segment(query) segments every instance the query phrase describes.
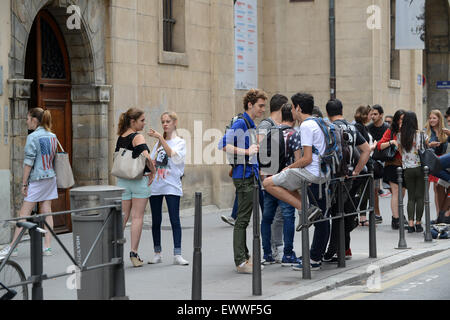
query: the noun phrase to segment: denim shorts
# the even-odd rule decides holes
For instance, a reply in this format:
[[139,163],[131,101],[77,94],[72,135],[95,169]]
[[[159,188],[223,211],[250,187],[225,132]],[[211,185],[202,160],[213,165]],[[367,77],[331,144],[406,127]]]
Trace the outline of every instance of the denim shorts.
[[148,177],[144,176],[141,180],[132,180],[117,178],[117,186],[121,188],[125,189],[125,191],[122,195],[122,201],[126,201],[134,199],[145,199],[151,197],[151,188],[148,184]]

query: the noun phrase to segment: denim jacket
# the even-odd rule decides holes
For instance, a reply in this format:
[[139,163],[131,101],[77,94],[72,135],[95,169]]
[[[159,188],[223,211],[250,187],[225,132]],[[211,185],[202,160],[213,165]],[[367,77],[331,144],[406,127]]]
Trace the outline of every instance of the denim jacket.
[[25,148],[25,154],[24,165],[32,167],[29,179],[29,182],[33,182],[53,178],[56,176],[54,169],[54,162],[58,144],[56,135],[47,131],[42,127],[38,127],[33,133],[28,136]]

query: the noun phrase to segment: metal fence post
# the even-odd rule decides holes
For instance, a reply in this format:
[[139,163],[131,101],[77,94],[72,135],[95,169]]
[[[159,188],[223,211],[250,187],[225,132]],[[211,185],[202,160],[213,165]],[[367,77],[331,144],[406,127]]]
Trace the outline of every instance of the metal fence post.
[[372,258],[377,258],[376,235],[376,231],[375,208],[375,182],[374,178],[373,173],[372,174],[369,178],[369,194],[370,192],[369,199],[369,205],[370,209],[369,218],[369,257]]
[[126,295],[125,276],[124,263],[124,245],[126,241],[124,237],[123,223],[122,210],[122,200],[115,200],[114,203],[118,206],[112,209],[113,218],[114,224],[114,259],[116,259],[120,262],[115,268],[113,277],[114,281],[114,300],[128,300],[128,297]]
[[308,220],[307,214],[308,208],[307,196],[308,194],[308,184],[306,180],[303,180],[301,188],[302,211],[300,216],[302,220],[303,227],[302,232],[302,267],[303,265],[302,273],[303,279],[311,280],[311,272],[310,253],[309,230],[309,226],[307,226]]
[[399,227],[399,240],[398,247],[395,249],[408,249],[407,244],[405,238],[404,219],[403,204],[403,191],[402,193],[403,185],[403,169],[400,167],[397,168],[398,182],[398,192],[399,222],[400,226]]
[[345,255],[345,222],[344,201],[345,179],[343,179],[339,182],[338,189],[338,215],[342,217],[339,220],[338,239],[338,246],[337,250],[338,258],[338,268],[346,268]]
[[426,165],[424,168],[425,192],[425,196],[424,198],[425,206],[425,229],[424,238],[425,242],[431,242],[433,241],[431,231],[431,226],[430,209],[429,188],[429,169]]
[[[33,281],[32,290],[32,300],[44,300],[43,289],[42,285],[43,269],[43,253],[42,234],[35,229],[33,230],[29,230],[30,240],[30,249],[31,277]],[[39,228],[43,228],[42,218],[31,218],[32,222],[37,224]]]
[[254,178],[253,209],[253,265],[252,281],[253,293],[254,296],[262,296],[262,284],[261,261],[261,241],[260,230],[259,191],[259,187],[258,182],[256,177]]
[[194,244],[193,263],[192,286],[192,300],[202,300],[202,242],[202,193],[195,193],[195,211],[194,234]]

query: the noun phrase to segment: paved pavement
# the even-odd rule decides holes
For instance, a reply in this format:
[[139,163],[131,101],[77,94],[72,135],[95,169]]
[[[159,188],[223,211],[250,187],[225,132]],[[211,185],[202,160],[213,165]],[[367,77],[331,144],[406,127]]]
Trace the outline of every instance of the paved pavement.
[[[324,264],[321,271],[312,271],[312,280],[302,280],[302,273],[276,265],[267,266],[262,272],[262,297],[252,297],[252,275],[236,274],[233,261],[232,238],[233,229],[220,220],[220,214],[229,214],[231,210],[219,210],[214,207],[203,207],[203,246],[202,250],[203,266],[203,279],[202,294],[204,300],[234,300],[273,299],[277,300],[304,299],[333,288],[369,278],[368,267],[374,265],[380,267],[382,272],[388,271],[437,253],[446,252],[450,257],[450,240],[437,240],[425,244],[423,234],[405,234],[409,250],[398,250],[394,248],[398,245],[398,232],[391,229],[390,198],[383,198],[380,202],[384,223],[377,226],[377,259],[369,259],[369,236],[368,227],[359,227],[351,233],[352,241],[353,260],[347,262],[346,268],[340,269],[336,265]],[[126,276],[126,292],[131,300],[191,300],[193,242],[193,228],[194,224],[193,209],[182,213],[183,239],[183,256],[192,263],[186,267],[173,265],[172,249],[173,245],[170,224],[166,213],[163,222],[162,242],[163,248],[163,263],[158,265],[145,265],[141,268],[132,268],[129,258],[125,259]],[[48,300],[73,300],[77,298],[76,291],[68,290],[66,285],[67,277],[44,281],[44,297]],[[72,264],[55,241],[53,243],[54,256],[44,258],[44,272],[49,275],[62,273]],[[139,254],[147,263],[153,256],[153,248],[150,219],[147,215],[140,246]],[[29,275],[29,244],[25,243],[20,246],[19,258],[15,258]],[[294,244],[297,255],[301,256],[301,233],[296,233]],[[72,235],[64,235],[60,238],[72,252]],[[252,225],[248,229],[248,247],[252,252]],[[125,251],[129,251],[130,232],[127,227]],[[431,207],[431,219],[435,218],[434,203]],[[429,198],[435,199],[432,193]],[[310,229],[312,239],[313,228]]]

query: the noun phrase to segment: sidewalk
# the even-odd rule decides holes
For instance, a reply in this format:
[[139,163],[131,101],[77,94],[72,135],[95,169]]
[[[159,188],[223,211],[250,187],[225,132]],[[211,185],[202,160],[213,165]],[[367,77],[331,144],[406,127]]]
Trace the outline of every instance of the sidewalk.
[[[437,240],[425,244],[423,234],[405,234],[409,250],[398,250],[394,248],[398,245],[398,231],[393,231],[390,226],[391,220],[389,206],[390,198],[380,199],[380,205],[383,215],[384,223],[377,226],[377,259],[369,259],[369,236],[368,227],[359,227],[351,233],[351,246],[353,253],[353,259],[346,262],[346,268],[340,269],[334,264],[323,264],[322,270],[312,272],[312,280],[302,280],[302,273],[276,265],[267,266],[262,273],[262,297],[252,297],[252,276],[237,274],[233,261],[232,239],[233,228],[220,221],[220,214],[229,214],[231,210],[219,210],[213,207],[203,207],[203,236],[202,240],[203,278],[202,295],[204,300],[304,299],[333,288],[368,278],[367,268],[372,264],[379,266],[382,272],[387,271],[440,252],[447,251],[450,257],[450,240]],[[141,268],[133,269],[128,257],[130,236],[128,227],[126,231],[127,244],[125,244],[126,292],[131,300],[190,300],[191,293],[193,244],[193,228],[194,224],[193,209],[182,213],[183,239],[183,255],[191,264],[186,267],[172,265],[173,249],[172,234],[167,214],[164,215],[162,236],[163,252],[163,263],[158,265],[145,265]],[[44,281],[44,299],[49,300],[76,300],[76,292],[68,290],[66,286],[67,277]],[[56,255],[44,258],[44,271],[48,276],[63,272],[72,264],[55,240],[52,247]],[[146,263],[153,257],[153,248],[150,219],[147,215],[140,246],[139,254]],[[29,276],[29,243],[22,243],[20,247],[19,257],[13,259],[18,261]],[[297,255],[301,256],[301,234],[296,232],[294,245]],[[72,252],[72,234],[61,236],[64,245]],[[252,252],[252,222],[247,233],[247,241],[250,252]],[[431,207],[431,218],[435,219],[435,209]],[[311,238],[314,229],[310,228]]]

